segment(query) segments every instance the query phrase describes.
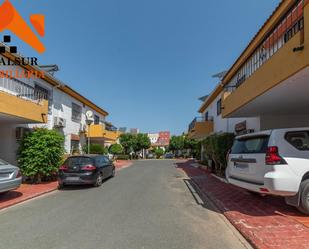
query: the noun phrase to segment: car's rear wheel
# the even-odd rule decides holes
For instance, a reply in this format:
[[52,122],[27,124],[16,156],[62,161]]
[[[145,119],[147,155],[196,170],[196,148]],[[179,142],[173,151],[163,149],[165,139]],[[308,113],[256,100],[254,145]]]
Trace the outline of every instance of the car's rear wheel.
[[298,209],[303,213],[309,215],[309,178],[301,183],[301,188],[300,203]]
[[94,184],[95,187],[100,187],[103,183],[103,174],[101,173],[99,173]]

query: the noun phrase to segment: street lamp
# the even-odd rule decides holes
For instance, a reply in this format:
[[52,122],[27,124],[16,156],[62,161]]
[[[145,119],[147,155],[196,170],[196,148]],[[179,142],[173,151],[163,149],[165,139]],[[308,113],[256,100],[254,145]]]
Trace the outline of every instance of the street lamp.
[[91,125],[94,121],[94,116],[93,112],[89,110],[89,111],[86,112],[86,123],[88,126],[88,154],[90,154],[90,127]]

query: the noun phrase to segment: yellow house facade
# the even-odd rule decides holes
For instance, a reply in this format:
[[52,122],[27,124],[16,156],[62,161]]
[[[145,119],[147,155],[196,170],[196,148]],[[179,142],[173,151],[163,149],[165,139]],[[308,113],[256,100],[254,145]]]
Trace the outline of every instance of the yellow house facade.
[[205,98],[199,110],[200,115],[189,124],[188,137],[201,140],[213,133],[229,132],[239,134],[277,128],[301,127],[308,126],[309,122],[309,49],[309,0],[282,0],[239,57],[227,71],[220,73],[219,82],[212,92]]
[[[119,133],[116,129],[110,130],[106,129],[98,130],[99,127],[105,127],[108,112],[61,81],[38,66],[25,65],[16,65],[12,66],[0,65],[0,138],[1,142],[0,147],[0,158],[13,164],[16,164],[16,153],[18,149],[20,139],[28,132],[35,127],[41,127],[58,130],[65,138],[64,146],[67,154],[82,152],[82,149],[87,143],[89,128],[86,124],[86,111],[92,111],[94,115],[94,122],[90,128],[90,132],[94,130],[98,131],[95,136],[102,145],[107,146],[117,141]],[[15,77],[11,75],[4,75],[3,72],[8,72],[13,69],[16,72],[43,72],[39,78]],[[1,60],[14,60],[15,56],[21,56],[7,52],[0,55]],[[97,141],[94,138],[93,143]]]
[[260,129],[295,127],[308,126],[309,120],[309,99],[308,99],[309,87],[309,0],[283,0],[255,36],[225,75],[221,82],[222,94],[222,117],[227,118],[251,117],[260,116]]

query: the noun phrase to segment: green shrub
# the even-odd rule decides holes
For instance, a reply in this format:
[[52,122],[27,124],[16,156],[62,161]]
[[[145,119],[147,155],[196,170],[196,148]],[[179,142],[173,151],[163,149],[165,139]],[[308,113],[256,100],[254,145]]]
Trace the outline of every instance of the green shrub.
[[50,130],[43,128],[37,128],[28,134],[21,140],[18,152],[18,162],[23,175],[31,178],[33,182],[41,182],[42,177],[47,177],[57,172],[58,168],[61,164],[64,153],[64,138],[61,134],[54,130]]
[[120,154],[122,155],[117,155],[117,159],[122,160],[129,160],[130,159],[129,155],[128,155]]
[[[89,154],[99,154],[104,155],[108,154],[108,149],[99,144],[90,144],[90,147]],[[83,148],[83,152],[86,153],[88,153],[88,145],[85,145]]]
[[158,159],[163,156],[164,152],[165,151],[161,148],[155,148],[154,152],[155,154],[157,159]]
[[109,149],[109,153],[113,154],[114,155],[119,155],[123,153],[124,151],[123,147],[119,144],[114,144],[110,146]]
[[226,156],[228,152],[231,148],[233,143],[234,138],[234,134],[230,133],[222,133],[220,134],[216,134],[209,136],[202,142],[204,146],[204,152],[205,154],[207,159],[211,159],[214,163],[215,169],[215,173],[219,175],[224,175],[225,170],[227,165]]

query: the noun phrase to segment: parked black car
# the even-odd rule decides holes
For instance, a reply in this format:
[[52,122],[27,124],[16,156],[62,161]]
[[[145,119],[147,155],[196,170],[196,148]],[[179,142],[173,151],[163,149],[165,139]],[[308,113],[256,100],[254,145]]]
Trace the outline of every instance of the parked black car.
[[165,159],[171,159],[175,158],[175,155],[172,153],[166,153],[164,156]]
[[114,164],[110,161],[108,157],[101,155],[85,155],[81,156],[72,156],[66,159],[63,165],[59,169],[58,179],[59,189],[67,185],[74,185],[91,184],[96,187],[98,187],[102,185],[104,179],[115,176],[115,168]]

